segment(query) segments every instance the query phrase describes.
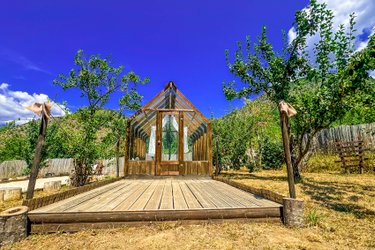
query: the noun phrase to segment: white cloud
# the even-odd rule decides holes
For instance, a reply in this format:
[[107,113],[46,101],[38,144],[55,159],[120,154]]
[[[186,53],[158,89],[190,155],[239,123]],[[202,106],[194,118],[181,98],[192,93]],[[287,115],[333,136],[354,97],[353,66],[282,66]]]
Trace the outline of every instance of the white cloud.
[[[11,121],[16,120],[16,124],[23,124],[37,117],[35,114],[24,108],[36,102],[42,103],[48,101],[48,95],[42,93],[38,94],[34,93],[32,94],[22,91],[14,91],[9,89],[10,85],[6,83],[2,83],[0,86],[0,125],[4,124]],[[52,116],[65,116],[65,111],[54,105],[52,109]]]
[[[327,7],[332,10],[335,17],[333,25],[335,30],[342,24],[348,26],[349,22],[349,15],[354,12],[356,16],[356,23],[355,27],[356,31],[354,35],[355,35],[356,39],[355,44],[355,50],[363,49],[367,44],[367,37],[370,32],[375,28],[375,0],[318,0],[318,3],[327,3]],[[313,37],[308,40],[310,47],[317,41],[318,37]],[[294,28],[291,28],[288,33],[288,38],[293,37],[293,30],[295,34]]]
[[294,27],[292,27],[288,32],[288,40],[289,44],[295,39],[297,35],[296,31]]
[[359,51],[364,50],[362,49],[366,48],[367,44],[368,44],[368,40],[360,42],[357,48],[356,47],[356,52]]

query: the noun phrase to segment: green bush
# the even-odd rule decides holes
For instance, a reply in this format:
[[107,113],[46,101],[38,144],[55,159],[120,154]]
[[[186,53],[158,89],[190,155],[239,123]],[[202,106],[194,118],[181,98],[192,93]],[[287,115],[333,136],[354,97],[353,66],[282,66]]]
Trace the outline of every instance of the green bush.
[[266,137],[263,141],[261,145],[261,152],[260,152],[262,160],[262,167],[265,169],[276,169],[281,168],[282,165],[284,161],[283,146],[279,143],[272,142]]

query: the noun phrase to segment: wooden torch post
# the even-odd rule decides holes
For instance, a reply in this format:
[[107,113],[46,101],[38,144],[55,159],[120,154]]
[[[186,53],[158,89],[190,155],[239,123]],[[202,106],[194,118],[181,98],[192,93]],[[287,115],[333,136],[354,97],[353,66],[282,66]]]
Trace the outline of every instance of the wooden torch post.
[[279,104],[280,117],[282,133],[283,144],[286,164],[287,168],[288,183],[289,189],[290,198],[296,198],[296,194],[295,187],[293,171],[291,160],[290,143],[289,138],[289,116],[291,116],[295,114],[296,113],[293,107],[283,101],[282,100]]
[[[34,106],[30,106],[30,110],[34,111],[36,113],[41,115],[41,120],[39,134],[37,141],[36,147],[35,148],[35,152],[33,161],[29,180],[28,185],[26,196],[26,199],[31,199],[33,198],[36,181],[38,175],[40,163],[41,162],[43,145],[45,140],[46,131],[48,123],[49,113],[51,106],[49,106],[44,103],[45,104],[34,104]],[[41,110],[33,110],[33,108],[38,109],[38,108]],[[39,107],[35,107],[35,105],[40,105]]]

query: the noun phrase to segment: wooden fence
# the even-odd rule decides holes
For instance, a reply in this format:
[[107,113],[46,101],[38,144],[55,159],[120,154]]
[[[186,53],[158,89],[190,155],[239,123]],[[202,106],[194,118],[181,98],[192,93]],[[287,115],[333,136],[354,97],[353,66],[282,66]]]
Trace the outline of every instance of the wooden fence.
[[15,160],[11,161],[5,161],[1,163],[0,164],[0,179],[11,178],[21,176],[27,167],[26,161],[22,160]]
[[349,142],[358,140],[360,137],[363,141],[365,146],[369,148],[375,148],[375,123],[369,123],[371,124],[353,125],[351,126],[347,125],[343,125],[336,128],[325,129],[319,132],[315,137],[312,142],[312,151],[320,150],[324,152],[331,152],[331,153],[335,152],[335,142],[338,141]]
[[[74,168],[74,159],[70,158],[58,158],[54,159],[48,159],[46,162],[46,166],[40,169],[39,173],[39,177],[44,177],[48,175],[56,176],[69,175]],[[22,176],[27,167],[26,162],[21,160],[15,160],[11,161],[5,161],[0,164],[0,179],[5,179],[9,178]],[[113,159],[103,160],[104,167],[102,171],[103,174],[109,176],[116,176],[116,158],[111,158]],[[119,170],[120,176],[124,176],[124,157],[119,157]]]

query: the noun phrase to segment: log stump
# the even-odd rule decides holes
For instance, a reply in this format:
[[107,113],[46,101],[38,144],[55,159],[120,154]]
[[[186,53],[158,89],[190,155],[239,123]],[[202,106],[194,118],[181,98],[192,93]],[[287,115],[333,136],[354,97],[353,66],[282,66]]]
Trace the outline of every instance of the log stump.
[[43,191],[48,192],[52,192],[60,190],[61,186],[61,181],[52,181],[44,183],[44,186]]
[[304,215],[303,201],[298,199],[288,198],[284,198],[283,201],[283,218],[284,224],[288,227],[302,227],[304,226],[304,222],[303,213]]
[[27,237],[28,233],[28,219],[27,217],[28,207],[24,206],[16,207],[4,211],[0,213],[0,247],[5,245],[14,243],[22,240]]
[[14,187],[3,187],[5,188],[0,188],[0,201],[5,201],[20,200],[22,197],[22,188]]

